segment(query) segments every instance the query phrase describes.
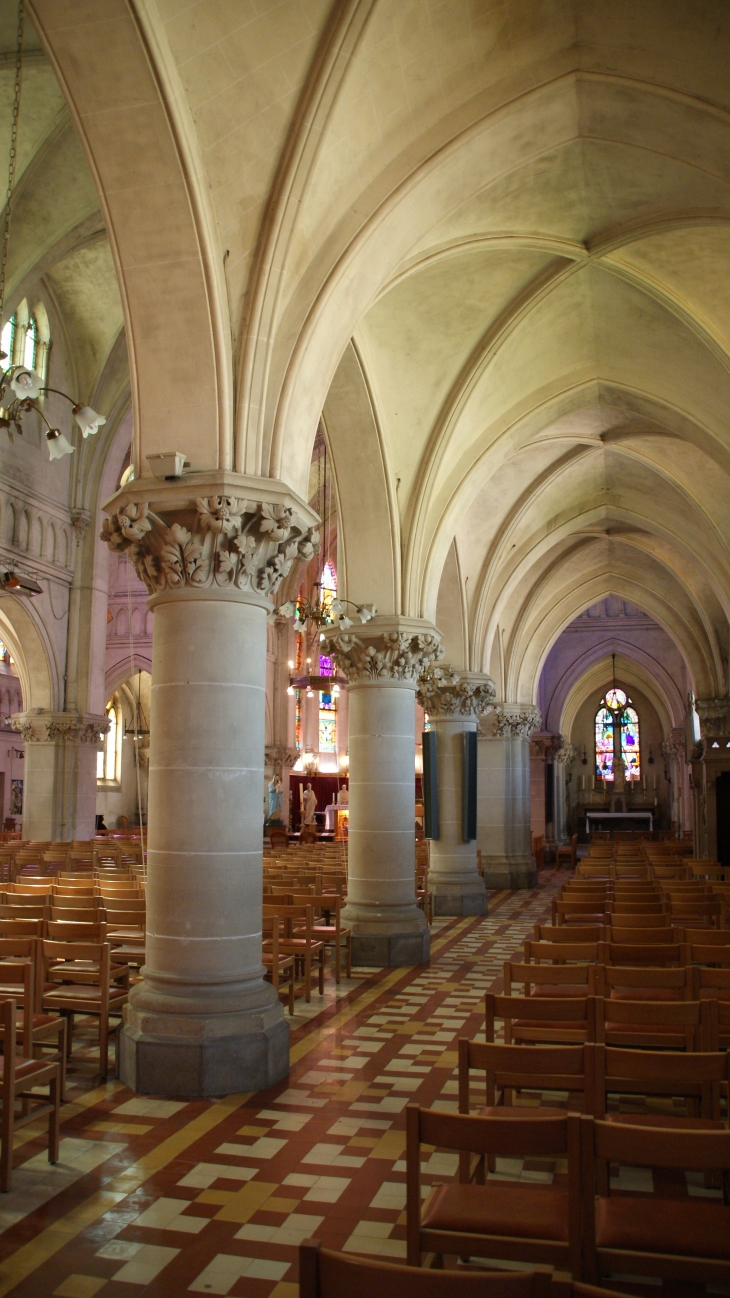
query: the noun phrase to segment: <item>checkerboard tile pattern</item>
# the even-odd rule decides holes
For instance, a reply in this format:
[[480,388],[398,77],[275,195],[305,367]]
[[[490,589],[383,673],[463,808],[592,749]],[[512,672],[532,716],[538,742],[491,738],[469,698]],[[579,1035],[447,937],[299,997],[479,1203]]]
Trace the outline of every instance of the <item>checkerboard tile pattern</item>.
[[[500,987],[503,961],[520,949],[535,922],[544,921],[563,874],[544,872],[542,887],[534,892],[491,894],[488,917],[445,921],[433,926],[431,965],[419,969],[373,971],[322,999],[318,1015],[294,1022],[290,1078],[263,1094],[189,1103],[132,1096],[118,1081],[95,1087],[83,1075],[93,1069],[93,1045],[90,1039],[64,1111],[62,1161],[50,1170],[36,1132],[25,1128],[18,1143],[14,1188],[0,1206],[0,1298],[41,1298],[53,1294],[73,1298],[225,1294],[240,1298],[297,1298],[297,1245],[313,1235],[329,1246],[362,1255],[399,1260],[405,1258],[405,1107],[409,1102],[456,1111],[456,1038],[477,1035],[483,1027],[483,992]],[[510,1180],[549,1182],[564,1176],[564,1167],[527,1160],[499,1161],[495,1175]],[[454,1176],[458,1161],[452,1152],[424,1151],[423,1190]],[[621,1168],[619,1188],[640,1197],[654,1188],[650,1171]],[[668,1186],[672,1195],[713,1195],[698,1177]],[[656,1293],[656,1288],[626,1281],[616,1287],[627,1293]],[[683,1286],[682,1298],[705,1290]],[[666,1298],[679,1298],[679,1291],[665,1285]]]

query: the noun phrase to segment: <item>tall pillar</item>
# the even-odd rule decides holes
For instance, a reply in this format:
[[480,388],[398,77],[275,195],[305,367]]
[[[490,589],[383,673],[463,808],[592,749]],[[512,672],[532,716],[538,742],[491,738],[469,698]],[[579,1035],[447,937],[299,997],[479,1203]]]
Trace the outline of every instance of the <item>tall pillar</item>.
[[537,886],[537,870],[531,847],[530,739],[542,720],[539,709],[530,705],[500,703],[497,711],[481,718],[478,734],[478,759],[479,763],[477,840],[481,855],[484,881],[488,890],[530,888]]
[[13,729],[21,733],[25,742],[23,801],[23,836],[38,841],[66,841],[92,838],[95,831],[97,753],[101,738],[110,724],[105,716],[39,710],[14,715],[11,719]]
[[479,715],[492,705],[495,695],[494,684],[488,676],[475,673],[455,673],[436,668],[421,682],[418,698],[428,715],[431,728],[436,732],[436,749],[439,837],[431,842],[429,879],[435,914],[445,916],[484,914],[488,908],[484,880],[478,871],[477,840],[465,840],[463,834],[463,813],[464,733],[476,732]]
[[154,617],[148,827],[147,943],[143,980],[130,994],[120,1045],[121,1078],[136,1091],[194,1097],[264,1089],[287,1074],[289,1033],[275,989],[264,981],[261,957],[262,847],[262,803],[265,709],[267,595],[274,592],[296,558],[311,559],[318,538],[308,528],[312,512],[272,481],[194,473],[169,483],[146,479],[132,482],[108,502],[103,537],[113,549],[126,549],[150,593]]
[[433,627],[417,619],[376,617],[355,633],[340,632],[324,642],[323,651],[332,657],[348,681],[349,748],[348,899],[343,916],[353,931],[353,963],[367,966],[397,966],[418,964],[429,959],[429,934],[425,916],[415,902],[415,693],[419,677],[441,653],[440,637]]
[[555,834],[556,841],[558,846],[566,844],[570,836],[568,831],[567,816],[568,787],[572,780],[572,768],[577,756],[577,750],[573,745],[563,740],[561,746],[556,753],[554,762]]
[[725,777],[724,784],[730,772],[730,697],[696,700],[696,710],[700,719],[701,733],[701,743],[696,746],[696,754],[700,761],[693,761],[693,772],[700,766],[702,783],[700,802],[702,823],[702,849],[712,861],[727,861],[728,842],[730,838],[726,797],[718,799],[717,782],[720,777]]

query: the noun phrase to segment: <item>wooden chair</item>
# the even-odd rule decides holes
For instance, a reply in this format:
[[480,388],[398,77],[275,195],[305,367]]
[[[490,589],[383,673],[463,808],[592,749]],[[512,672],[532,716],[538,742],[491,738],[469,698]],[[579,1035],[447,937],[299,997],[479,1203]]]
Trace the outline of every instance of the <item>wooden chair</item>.
[[66,1022],[61,1016],[39,1012],[36,1007],[36,990],[38,967],[36,939],[6,939],[0,942],[0,996],[14,999],[18,1008],[17,1025],[22,1034],[22,1053],[25,1058],[41,1057],[37,1052],[44,1048],[50,1048],[52,1052],[50,1059],[58,1061],[60,1069],[60,1101],[64,1102],[66,1085]]
[[[544,1267],[520,1273],[486,1272],[479,1274],[467,1271],[421,1270],[416,1273],[409,1267],[366,1259],[325,1249],[316,1240],[307,1240],[299,1246],[299,1298],[372,1298],[376,1294],[381,1298],[476,1298],[553,1298],[552,1268]],[[564,1290],[560,1289],[554,1298],[563,1298]]]
[[680,945],[682,938],[682,930],[678,928],[669,926],[663,927],[630,927],[616,926],[612,924],[606,927],[604,940],[618,945],[633,945],[639,947],[644,947],[648,945]]
[[[2,1088],[2,1112],[0,1116],[0,1191],[7,1192],[11,1189],[13,1153],[13,1133],[19,1127],[48,1114],[48,1157],[51,1164],[57,1163],[59,1155],[60,1117],[60,1071],[58,1062],[18,1056],[16,1035],[17,1007],[14,999],[5,997],[0,1004],[0,1026],[3,1042],[3,1054],[0,1060],[0,1077]],[[38,1095],[38,1088],[48,1085],[48,1100]],[[21,1112],[16,1113],[16,1102],[21,1100]]]
[[603,924],[605,920],[605,915],[611,904],[600,898],[586,901],[565,901],[555,898],[551,903],[552,925],[561,926],[571,924]]
[[560,869],[561,863],[565,862],[570,869],[575,869],[577,861],[577,842],[578,838],[577,834],[573,834],[568,845],[558,847],[556,854],[556,866]]
[[[108,1046],[110,1030],[109,1015],[120,1016],[127,999],[128,987],[112,981],[110,948],[108,943],[89,943],[42,940],[43,985],[42,1004],[43,1009],[62,1014],[68,1021],[67,1053],[71,1057],[74,1014],[99,1018],[100,1074],[103,1079],[108,1073]],[[124,972],[116,969],[115,974]]]
[[[441,1259],[447,1253],[464,1258],[474,1256],[569,1267],[573,1275],[581,1275],[580,1240],[580,1118],[577,1114],[526,1118],[506,1113],[499,1117],[475,1117],[421,1109],[410,1104],[406,1109],[407,1259],[410,1266],[421,1267],[422,1253],[432,1251]],[[483,1157],[568,1159],[568,1191],[548,1187],[489,1180],[486,1184],[452,1183],[435,1187],[422,1205],[421,1186],[421,1143]]]
[[[654,941],[647,943],[638,941],[620,942],[610,940],[598,944],[598,959],[602,969],[613,966],[633,966],[637,976],[634,986],[639,986],[638,970],[641,966],[658,969],[673,967],[685,967],[684,949],[680,942],[664,941]],[[672,977],[666,982],[660,978],[652,983],[650,979],[646,986],[674,986],[679,984]],[[647,999],[680,999],[675,995],[667,996],[663,994],[655,997],[647,996]],[[664,930],[649,930],[649,932],[663,934]],[[632,936],[637,930],[628,930],[626,934]]]
[[614,1273],[655,1276],[695,1284],[727,1284],[730,1279],[730,1207],[706,1199],[642,1197],[639,1212],[636,1196],[600,1193],[599,1168],[610,1163],[711,1172],[730,1170],[730,1131],[656,1129],[629,1124],[596,1120],[586,1115],[581,1117],[582,1183],[583,1274],[587,1280],[598,1281],[601,1275]]
[[697,926],[700,922],[710,927],[719,927],[722,907],[719,899],[711,898],[700,900],[685,900],[672,895],[670,902],[670,912],[672,923],[685,926]]
[[336,984],[340,984],[342,952],[345,952],[346,978],[351,978],[352,956],[352,928],[341,923],[341,911],[343,904],[339,895],[314,895],[308,896],[297,892],[292,895],[292,903],[310,905],[317,909],[312,928],[312,937],[334,950],[335,978]]
[[485,997],[485,1040],[494,1043],[494,1019],[504,1019],[504,1044],[537,1043],[562,1044],[581,1044],[588,1040],[595,1041],[596,1027],[596,999],[593,995],[579,998],[516,997],[488,992]]
[[325,950],[324,943],[313,938],[313,909],[311,905],[286,905],[282,904],[270,905],[264,904],[263,909],[263,921],[283,921],[282,927],[283,933],[279,938],[279,950],[284,955],[291,955],[303,965],[305,988],[305,999],[308,1004],[311,1000],[311,981],[313,960],[318,959],[318,987],[320,996],[324,991],[324,960]]
[[262,950],[262,961],[265,967],[264,979],[271,982],[279,998],[281,998],[283,989],[282,982],[282,975],[287,975],[283,982],[288,983],[288,992],[284,991],[284,995],[288,1001],[288,1007],[290,1015],[294,1015],[295,981],[295,962],[293,956],[282,954],[279,949],[280,929],[280,924],[279,920],[272,920],[271,938],[264,942]]
[[616,1046],[630,1046],[635,1048],[684,1049],[691,1051],[700,1049],[703,1041],[708,1040],[709,1014],[705,1007],[711,1003],[686,1000],[676,1001],[656,1001],[625,999],[621,1000],[596,997],[596,1039],[598,1043]]

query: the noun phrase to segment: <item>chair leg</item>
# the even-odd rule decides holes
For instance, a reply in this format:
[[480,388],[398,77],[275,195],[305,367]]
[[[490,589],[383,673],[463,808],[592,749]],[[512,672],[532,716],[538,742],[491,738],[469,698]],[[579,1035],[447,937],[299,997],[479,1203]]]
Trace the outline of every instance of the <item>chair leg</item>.
[[348,934],[346,938],[346,976],[349,980],[351,977],[351,934]]
[[0,1118],[0,1192],[8,1192],[11,1187],[12,1166],[13,1158],[13,1133],[14,1097],[10,1094],[7,1104],[4,1104],[2,1114]]
[[72,1040],[74,1020],[74,1011],[63,1011],[67,1026],[66,1039],[66,1050],[67,1058],[70,1058],[72,1054]]
[[108,1045],[109,1029],[108,1020],[105,1015],[100,1015],[99,1039],[100,1065],[100,1076],[103,1081],[108,1076]]
[[341,976],[341,961],[340,942],[337,937],[335,940],[335,979],[336,985],[339,985]]
[[305,979],[305,999],[306,1003],[310,1003],[311,999],[311,951],[307,948],[305,959],[304,975]]
[[59,1162],[60,1128],[60,1107],[61,1073],[60,1065],[57,1065],[49,1087],[49,1096],[52,1107],[49,1116],[48,1158],[50,1163],[55,1164]]
[[324,966],[326,949],[323,945],[319,955],[319,971],[318,988],[320,996],[324,994],[324,978],[325,970]]

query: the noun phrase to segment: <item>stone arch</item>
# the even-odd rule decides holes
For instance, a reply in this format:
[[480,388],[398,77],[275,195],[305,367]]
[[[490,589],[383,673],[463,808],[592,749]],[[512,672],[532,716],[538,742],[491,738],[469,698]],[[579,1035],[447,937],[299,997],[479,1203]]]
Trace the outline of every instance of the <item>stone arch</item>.
[[41,622],[28,602],[5,592],[0,599],[0,637],[10,650],[18,672],[22,701],[22,709],[26,711],[36,708],[53,710],[58,707],[60,695],[60,680],[47,634]]

